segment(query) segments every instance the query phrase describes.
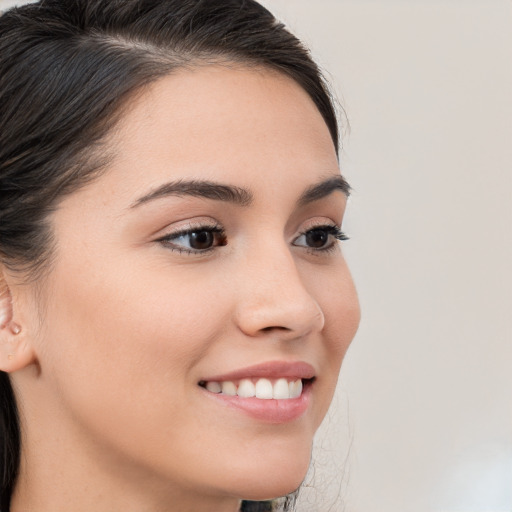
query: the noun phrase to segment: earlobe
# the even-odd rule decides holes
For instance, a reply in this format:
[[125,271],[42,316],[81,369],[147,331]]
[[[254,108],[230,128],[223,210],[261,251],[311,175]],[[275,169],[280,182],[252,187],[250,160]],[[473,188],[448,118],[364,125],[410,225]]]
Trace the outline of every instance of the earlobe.
[[9,373],[11,373],[26,367],[35,362],[35,355],[30,345],[24,337],[21,327],[13,323],[9,326],[3,327],[0,332],[0,370]]
[[21,325],[14,321],[13,306],[11,291],[3,273],[0,276],[0,370],[6,372],[14,372],[32,363],[35,359],[33,351],[25,336]]

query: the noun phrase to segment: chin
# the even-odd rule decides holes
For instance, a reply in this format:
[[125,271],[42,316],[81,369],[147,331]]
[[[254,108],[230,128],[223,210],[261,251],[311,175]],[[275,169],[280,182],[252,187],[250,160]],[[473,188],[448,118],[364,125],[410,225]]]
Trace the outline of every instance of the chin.
[[284,496],[293,492],[300,487],[305,477],[309,467],[311,458],[311,449],[306,450],[301,450],[302,453],[295,452],[292,456],[286,456],[276,457],[276,454],[269,454],[267,460],[260,461],[257,467],[249,467],[250,461],[242,461],[247,463],[243,472],[239,473],[236,484],[238,489],[237,495],[246,500],[255,501],[264,501]]
[[295,474],[293,478],[288,475],[278,475],[280,477],[270,481],[266,479],[259,482],[253,481],[251,485],[248,481],[245,490],[241,494],[241,498],[245,500],[256,501],[266,501],[285,496],[297,490],[302,483],[305,477],[307,470],[298,477]]

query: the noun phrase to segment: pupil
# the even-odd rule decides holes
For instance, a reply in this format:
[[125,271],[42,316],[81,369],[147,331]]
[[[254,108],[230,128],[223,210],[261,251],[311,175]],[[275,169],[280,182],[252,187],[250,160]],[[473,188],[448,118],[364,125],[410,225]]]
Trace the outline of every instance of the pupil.
[[209,231],[197,231],[199,232],[194,232],[190,234],[190,246],[194,249],[200,250],[205,249],[212,247],[214,239],[213,233]]
[[324,246],[328,240],[328,233],[322,230],[313,230],[306,234],[306,240],[307,244],[311,247],[319,248]]

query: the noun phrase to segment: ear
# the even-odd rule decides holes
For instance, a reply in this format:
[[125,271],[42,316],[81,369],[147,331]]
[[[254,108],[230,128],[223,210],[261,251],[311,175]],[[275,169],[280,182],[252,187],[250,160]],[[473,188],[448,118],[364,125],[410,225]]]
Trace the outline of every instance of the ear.
[[29,342],[26,334],[23,330],[22,325],[16,322],[15,318],[12,293],[11,292],[11,284],[4,268],[0,265],[0,370],[9,373],[19,370],[29,365],[35,361],[35,355]]

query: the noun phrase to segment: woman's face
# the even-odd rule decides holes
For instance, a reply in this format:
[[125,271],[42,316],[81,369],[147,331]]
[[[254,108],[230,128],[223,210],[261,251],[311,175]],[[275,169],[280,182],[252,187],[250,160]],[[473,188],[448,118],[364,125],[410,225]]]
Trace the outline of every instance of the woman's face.
[[84,467],[93,464],[97,474],[153,489],[187,489],[199,495],[264,499],[287,493],[299,485],[308,467],[312,439],[331,402],[341,363],[358,325],[359,309],[354,287],[338,240],[346,199],[333,145],[326,124],[307,94],[292,80],[267,70],[218,66],[197,67],[162,79],[133,101],[109,142],[116,154],[104,175],[63,200],[51,218],[57,247],[43,295],[23,331],[32,341],[40,370],[30,388],[42,440],[46,429],[56,432],[65,457]]

